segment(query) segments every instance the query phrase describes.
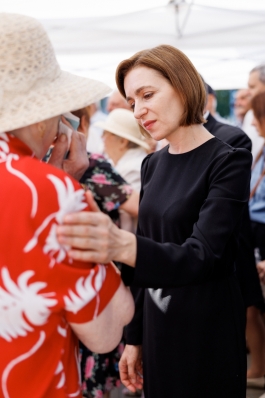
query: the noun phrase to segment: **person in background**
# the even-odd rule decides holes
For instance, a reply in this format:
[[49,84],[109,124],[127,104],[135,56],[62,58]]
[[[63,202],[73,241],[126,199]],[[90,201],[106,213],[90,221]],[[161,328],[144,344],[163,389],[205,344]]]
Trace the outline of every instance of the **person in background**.
[[107,112],[109,113],[115,109],[125,109],[130,110],[130,108],[125,100],[117,89],[112,92],[112,93],[109,97],[107,103]]
[[[107,95],[109,88],[101,82],[76,76],[61,70],[56,60],[54,51],[47,35],[39,21],[23,15],[0,13],[0,85],[1,89],[0,112],[0,173],[1,187],[0,204],[1,208],[0,223],[0,329],[1,351],[0,362],[1,384],[0,397],[39,397],[60,398],[72,396],[81,398],[78,363],[78,337],[85,345],[98,352],[110,351],[118,344],[125,324],[129,322],[133,314],[133,303],[131,295],[122,282],[118,271],[112,263],[107,264],[72,261],[67,254],[69,247],[59,243],[56,234],[56,227],[61,224],[64,216],[70,212],[89,211],[85,192],[77,181],[63,170],[71,171],[80,157],[85,161],[74,176],[79,179],[88,165],[84,137],[73,130],[62,114],[94,102]],[[61,170],[41,161],[52,144],[66,143],[71,134],[70,155],[60,166]]]
[[[261,313],[265,311],[265,307],[256,267],[253,247],[251,226],[249,215],[248,204],[246,204],[242,215],[240,231],[238,252],[235,263],[236,267],[236,272],[239,282],[246,309],[247,316],[246,333],[248,346],[251,356],[250,366],[247,372],[247,385],[250,387],[263,388],[264,380],[260,376],[264,375],[265,352],[264,348],[265,340],[265,329]],[[204,125],[209,132],[221,140],[235,148],[244,148],[251,151],[251,140],[240,128],[219,122],[207,111],[203,114],[207,122]],[[205,84],[207,92],[209,86]]]
[[[119,174],[132,186],[135,191],[140,192],[140,173],[142,161],[146,156],[146,152],[150,149],[139,129],[139,126],[134,117],[131,111],[123,109],[114,109],[108,116],[105,122],[99,122],[96,124],[104,130],[103,134],[104,150],[110,160]],[[124,211],[120,213],[121,221],[121,228],[135,233],[136,229],[137,217],[131,217],[128,213]]]
[[103,112],[101,111],[99,103],[93,103],[93,104],[89,106],[89,117],[90,121],[89,126],[89,131],[87,141],[87,145],[86,147],[88,152],[102,154],[103,152],[103,145],[101,137],[103,132],[101,128],[95,126],[95,123],[99,121],[103,121],[106,119],[107,115]]
[[235,93],[234,104],[234,112],[236,119],[237,123],[237,127],[242,127],[245,115],[250,109],[250,94],[248,89],[240,89]]
[[[265,266],[265,188],[265,147],[264,144],[253,163],[251,182],[250,200],[249,205],[251,224],[252,222],[253,242],[253,246],[257,252],[258,260],[257,267],[261,282],[264,286],[265,280],[264,276]],[[265,92],[262,92],[253,97],[251,104],[253,115],[253,124],[261,137],[265,138]],[[259,370],[260,382],[264,384],[264,378],[265,368]],[[262,349],[263,366],[264,366],[265,350],[265,343],[260,349]],[[264,398],[265,394],[260,397]]]
[[226,124],[229,124],[228,120],[224,118],[216,111],[217,107],[217,98],[216,93],[210,85],[208,83],[208,93],[206,107],[206,111],[209,111],[211,114],[216,120]]
[[[242,128],[252,141],[252,149],[253,159],[254,161],[264,144],[264,137],[260,136],[255,127],[252,123],[253,121],[253,112],[251,108],[245,115],[243,123]],[[265,91],[265,63],[257,66],[250,71],[248,83],[250,98],[251,101],[257,94]]]

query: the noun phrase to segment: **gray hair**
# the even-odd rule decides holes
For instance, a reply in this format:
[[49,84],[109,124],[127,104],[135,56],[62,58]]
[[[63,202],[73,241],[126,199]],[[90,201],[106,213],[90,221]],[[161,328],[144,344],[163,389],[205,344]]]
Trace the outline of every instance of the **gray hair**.
[[259,79],[264,85],[265,83],[265,63],[264,63],[262,64],[261,64],[253,68],[250,72],[250,73],[257,72],[259,73]]

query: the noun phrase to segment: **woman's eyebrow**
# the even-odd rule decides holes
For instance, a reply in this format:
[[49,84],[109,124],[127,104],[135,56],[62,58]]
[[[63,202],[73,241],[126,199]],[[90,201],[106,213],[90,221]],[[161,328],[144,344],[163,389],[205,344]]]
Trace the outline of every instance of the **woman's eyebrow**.
[[[150,86],[142,86],[138,88],[135,92],[135,95],[137,95],[144,89],[154,88],[155,87],[148,85]],[[126,97],[127,102],[128,101],[132,99],[131,97]]]

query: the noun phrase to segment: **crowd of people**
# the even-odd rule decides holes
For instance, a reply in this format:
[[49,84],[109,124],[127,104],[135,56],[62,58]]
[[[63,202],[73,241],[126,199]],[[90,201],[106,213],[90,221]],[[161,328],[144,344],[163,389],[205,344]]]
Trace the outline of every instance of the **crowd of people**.
[[[265,346],[265,64],[256,66],[249,74],[249,87],[237,90],[235,101],[236,127],[217,113],[216,93],[204,80],[184,53],[167,44],[139,52],[119,64],[116,71],[117,90],[113,91],[103,83],[61,71],[46,32],[37,20],[21,15],[0,13],[0,176],[1,181],[0,266],[0,327],[1,351],[0,364],[1,386],[0,397],[62,398],[67,397],[109,398],[112,389],[123,383],[125,396],[197,398],[246,398],[246,386],[261,389],[260,398],[264,398]],[[106,112],[101,109],[100,100],[107,97]],[[247,349],[251,358],[247,370]]]

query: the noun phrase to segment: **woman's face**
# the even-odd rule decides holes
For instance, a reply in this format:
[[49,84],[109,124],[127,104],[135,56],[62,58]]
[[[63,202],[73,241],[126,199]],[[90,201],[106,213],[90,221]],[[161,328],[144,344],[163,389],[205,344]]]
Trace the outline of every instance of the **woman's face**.
[[260,136],[265,138],[265,124],[264,122],[262,123],[253,115],[252,125],[255,127],[258,132]]
[[169,141],[174,137],[179,126],[180,120],[184,111],[184,108],[180,97],[167,79],[160,75],[157,71],[147,67],[140,66],[131,70],[126,76],[124,82],[124,87],[127,100],[134,112],[134,115],[139,124],[150,134],[152,138],[158,141],[165,138]]

